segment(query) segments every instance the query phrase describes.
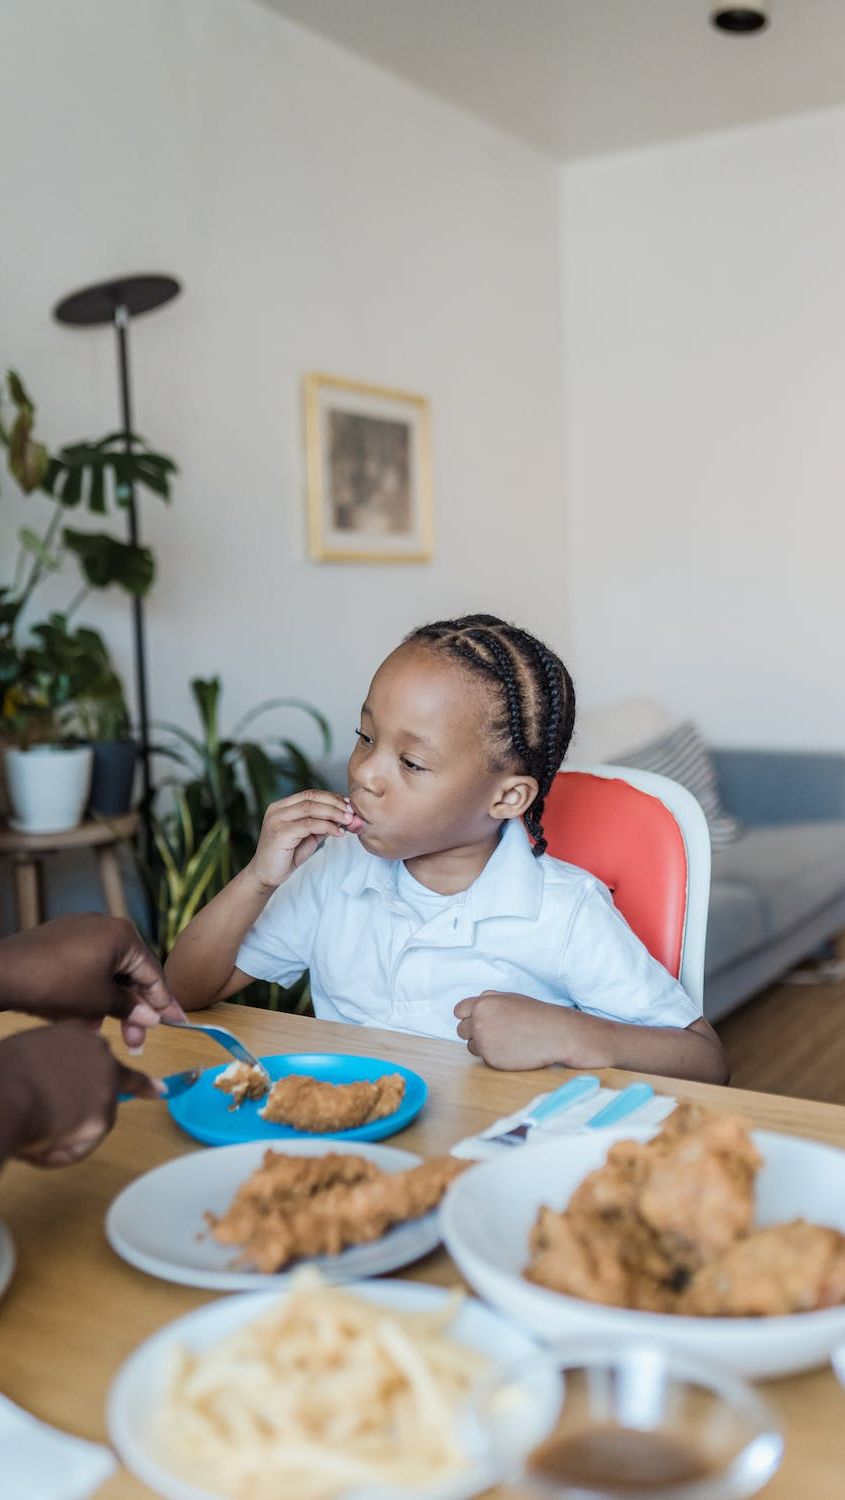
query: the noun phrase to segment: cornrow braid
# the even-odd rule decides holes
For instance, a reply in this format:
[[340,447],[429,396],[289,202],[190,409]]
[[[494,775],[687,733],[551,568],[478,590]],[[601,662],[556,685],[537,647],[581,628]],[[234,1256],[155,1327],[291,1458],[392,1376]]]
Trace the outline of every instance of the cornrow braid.
[[547,846],[542,824],[545,800],[554,777],[564,757],[572,735],[575,716],[575,691],[570,675],[557,654],[530,633],[491,615],[478,614],[430,623],[410,633],[404,640],[447,653],[497,689],[498,706],[489,729],[497,758],[505,764],[514,763],[519,770],[537,780],[539,793],[524,816],[525,827],[534,841],[534,856],[543,855]]

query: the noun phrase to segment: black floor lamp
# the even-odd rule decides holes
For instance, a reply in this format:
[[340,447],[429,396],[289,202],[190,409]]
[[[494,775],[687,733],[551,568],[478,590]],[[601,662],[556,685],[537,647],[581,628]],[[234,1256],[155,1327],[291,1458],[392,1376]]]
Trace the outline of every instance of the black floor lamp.
[[[129,326],[132,318],[154,310],[174,298],[180,292],[180,284],[174,277],[158,274],[139,274],[93,285],[67,296],[54,307],[54,316],[62,323],[79,326],[112,325],[116,332],[121,410],[121,423],[126,450],[130,451],[133,428],[129,356]],[[144,854],[149,857],[152,843],[148,681],[143,601],[135,596],[133,604],[134,663],[143,792]],[[137,546],[140,537],[134,486],[130,479],[124,499],[127,507],[129,540]]]

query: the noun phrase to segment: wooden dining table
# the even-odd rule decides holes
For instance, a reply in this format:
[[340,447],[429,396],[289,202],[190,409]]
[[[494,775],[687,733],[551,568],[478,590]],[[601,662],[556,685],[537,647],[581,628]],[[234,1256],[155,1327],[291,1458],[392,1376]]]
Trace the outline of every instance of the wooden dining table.
[[[76,1166],[48,1173],[14,1162],[6,1164],[0,1179],[0,1216],[13,1235],[17,1256],[16,1274],[0,1302],[0,1391],[39,1418],[82,1437],[106,1443],[105,1406],[109,1386],[122,1363],[144,1339],[165,1324],[210,1301],[216,1294],[159,1281],[124,1263],[109,1247],[104,1232],[105,1213],[118,1192],[142,1173],[187,1152],[204,1149],[178,1129],[161,1103],[134,1101],[121,1106],[117,1126],[93,1156]],[[255,1053],[322,1052],[371,1055],[410,1067],[426,1078],[430,1093],[423,1114],[390,1142],[427,1156],[441,1153],[566,1077],[566,1070],[514,1073],[493,1071],[468,1054],[463,1044],[273,1013],[235,1005],[219,1005],[194,1019],[218,1022],[236,1032]],[[782,1467],[764,1492],[768,1500],[840,1500],[845,1493],[845,1394],[829,1367],[764,1384],[764,1392],[783,1422],[787,1444]],[[652,1077],[656,1090],[748,1116],[755,1126],[817,1139],[845,1148],[845,1107]],[[159,1028],[149,1036],[141,1065],[161,1075],[193,1065],[212,1066],[223,1060],[219,1048],[197,1033]],[[461,1276],[442,1248],[397,1274],[444,1286],[461,1285]],[[121,1467],[96,1493],[97,1500],[140,1500],[154,1493]],[[611,1071],[600,1075],[609,1087],[624,1087],[632,1075]],[[26,1023],[19,1018],[1,1016],[0,1037]]]

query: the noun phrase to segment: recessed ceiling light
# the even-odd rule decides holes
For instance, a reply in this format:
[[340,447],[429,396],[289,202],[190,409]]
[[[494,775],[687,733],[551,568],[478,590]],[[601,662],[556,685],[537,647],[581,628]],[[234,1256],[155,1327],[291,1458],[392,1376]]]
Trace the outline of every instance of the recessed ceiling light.
[[765,10],[759,6],[719,6],[711,14],[711,22],[715,28],[731,34],[751,34],[765,29],[769,19]]

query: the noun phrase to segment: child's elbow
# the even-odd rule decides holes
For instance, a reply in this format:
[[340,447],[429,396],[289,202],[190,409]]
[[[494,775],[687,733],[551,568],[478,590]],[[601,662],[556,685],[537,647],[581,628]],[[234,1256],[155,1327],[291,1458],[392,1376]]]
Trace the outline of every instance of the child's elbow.
[[688,1030],[701,1037],[702,1041],[701,1049],[703,1065],[701,1075],[702,1081],[724,1086],[730,1084],[731,1072],[728,1057],[718,1036],[710,1024],[703,1017],[691,1025]]

